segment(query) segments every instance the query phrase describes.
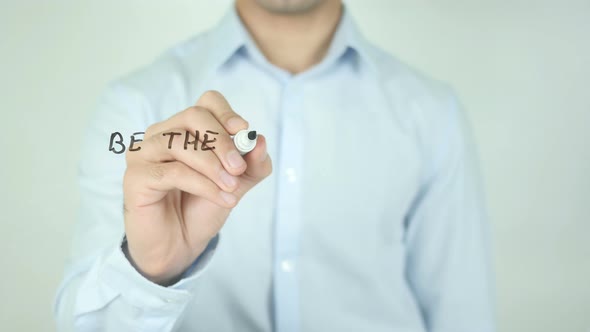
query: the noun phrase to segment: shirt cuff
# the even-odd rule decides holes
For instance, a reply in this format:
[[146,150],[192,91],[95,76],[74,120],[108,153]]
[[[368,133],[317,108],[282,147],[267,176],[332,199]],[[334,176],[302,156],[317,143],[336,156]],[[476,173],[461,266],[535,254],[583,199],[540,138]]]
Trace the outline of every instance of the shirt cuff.
[[99,279],[112,288],[126,300],[134,306],[146,309],[154,309],[167,311],[165,309],[175,310],[179,307],[183,307],[190,299],[192,295],[192,291],[196,285],[196,280],[208,267],[217,247],[219,240],[219,233],[211,240],[206,248],[203,252],[183,274],[182,278],[177,282],[169,287],[165,287],[152,282],[140,274],[131,264],[125,256],[120,245],[113,249],[106,257],[102,267],[99,271]]

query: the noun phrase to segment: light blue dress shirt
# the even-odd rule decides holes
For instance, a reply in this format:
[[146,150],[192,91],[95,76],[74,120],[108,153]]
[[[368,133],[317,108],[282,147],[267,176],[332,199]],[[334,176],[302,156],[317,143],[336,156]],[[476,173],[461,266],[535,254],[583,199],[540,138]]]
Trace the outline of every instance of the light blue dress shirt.
[[[449,87],[428,78],[370,44],[361,36],[345,9],[328,53],[322,62],[302,74],[292,75],[270,64],[259,51],[244,28],[235,10],[231,10],[216,28],[171,49],[152,64],[112,84],[105,93],[86,133],[80,167],[81,207],[68,268],[55,300],[55,314],[60,330],[97,331],[314,331],[485,332],[494,330],[488,232],[469,134],[457,101]],[[122,181],[125,168],[124,156],[108,152],[109,135],[117,130],[127,137],[192,105],[205,90],[218,89],[253,128],[266,135],[275,172],[247,194],[232,212],[224,228],[178,283],[166,288],[150,282],[134,270],[120,250],[123,236]]]

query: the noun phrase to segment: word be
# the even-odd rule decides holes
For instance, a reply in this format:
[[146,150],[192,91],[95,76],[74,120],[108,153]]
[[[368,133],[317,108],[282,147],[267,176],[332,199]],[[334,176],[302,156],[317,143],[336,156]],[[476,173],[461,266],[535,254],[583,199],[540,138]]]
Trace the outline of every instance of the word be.
[[[193,145],[193,150],[197,151],[200,142],[201,144],[201,151],[213,150],[216,148],[209,144],[217,141],[217,138],[210,139],[209,134],[213,135],[217,135],[220,133],[206,130],[202,140],[200,140],[200,133],[197,129],[194,136],[196,138],[190,142],[192,132],[186,131],[185,133],[183,149],[187,150],[189,145]],[[124,142],[123,135],[119,132],[115,132],[110,135],[109,150],[116,154],[121,154],[125,152],[127,147]],[[138,135],[144,135],[144,132],[135,132],[130,137],[130,141],[128,150],[132,152],[141,150],[141,146],[134,146],[135,144],[143,141],[144,140],[136,137]],[[171,149],[175,136],[180,136],[183,134],[179,132],[166,132],[162,134],[164,137],[169,136],[168,143],[168,149]],[[115,147],[116,144],[118,148]]]

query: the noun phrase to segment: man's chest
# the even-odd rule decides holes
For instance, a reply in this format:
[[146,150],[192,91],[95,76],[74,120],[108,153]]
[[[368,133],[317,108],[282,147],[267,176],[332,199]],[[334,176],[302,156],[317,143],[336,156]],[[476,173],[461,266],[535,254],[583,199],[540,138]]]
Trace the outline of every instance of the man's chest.
[[415,138],[399,121],[399,114],[404,112],[403,105],[392,103],[376,86],[353,84],[340,84],[334,81],[323,84],[300,84],[296,82],[280,85],[223,86],[224,93],[236,111],[249,121],[251,127],[266,136],[270,155],[273,161],[273,174],[249,195],[248,204],[241,204],[240,209],[244,213],[249,210],[260,219],[260,207],[265,207],[274,212],[264,216],[270,224],[285,209],[291,208],[298,212],[285,214],[297,219],[301,231],[328,232],[338,229],[344,237],[356,238],[366,232],[366,239],[380,238],[385,241],[400,240],[402,232],[403,220],[418,191],[422,169],[422,157]]

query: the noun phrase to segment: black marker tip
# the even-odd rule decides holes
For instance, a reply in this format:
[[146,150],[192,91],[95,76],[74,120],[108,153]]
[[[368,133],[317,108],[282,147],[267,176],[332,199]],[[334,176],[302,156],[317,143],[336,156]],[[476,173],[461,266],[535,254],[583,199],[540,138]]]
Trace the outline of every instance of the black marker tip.
[[248,134],[248,139],[253,140],[257,138],[257,132],[255,131],[249,131]]

